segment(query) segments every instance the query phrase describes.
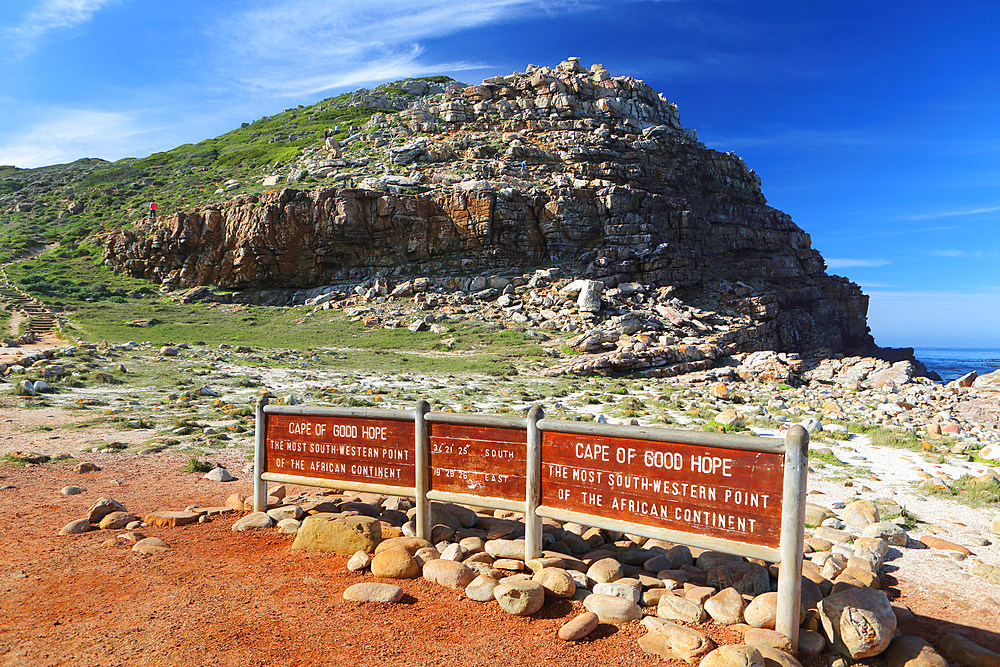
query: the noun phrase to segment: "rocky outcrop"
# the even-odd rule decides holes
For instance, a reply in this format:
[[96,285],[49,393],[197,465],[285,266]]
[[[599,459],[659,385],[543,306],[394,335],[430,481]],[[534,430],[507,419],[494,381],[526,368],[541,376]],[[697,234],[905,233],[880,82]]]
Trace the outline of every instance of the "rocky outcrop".
[[332,186],[310,190],[285,189],[240,197],[217,209],[179,213],[158,223],[147,222],[105,238],[105,262],[114,269],[174,287],[217,285],[238,289],[315,286],[380,277],[399,284],[413,276],[508,275],[543,264],[559,263],[566,273],[612,285],[635,283],[697,291],[724,281],[723,304],[773,333],[773,349],[800,352],[871,351],[875,346],[866,326],[867,298],[853,282],[825,274],[825,264],[808,237],[787,215],[766,205],[759,178],[737,155],[708,149],[680,124],[677,108],[643,82],[629,77],[613,77],[599,64],[587,70],[572,58],[553,69],[529,66],[527,72],[491,78],[476,86],[448,86],[444,92],[424,96],[396,114],[376,114],[364,129],[341,144],[310,147],[292,170],[294,178],[326,179]]

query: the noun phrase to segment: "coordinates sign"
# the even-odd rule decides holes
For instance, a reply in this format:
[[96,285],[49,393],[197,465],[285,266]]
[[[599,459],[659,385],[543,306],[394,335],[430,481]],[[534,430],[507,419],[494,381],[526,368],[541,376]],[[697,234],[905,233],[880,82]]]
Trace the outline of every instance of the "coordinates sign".
[[546,431],[542,438],[541,505],[617,520],[705,535],[770,547],[779,546],[783,473],[784,463],[780,454],[592,435],[579,435]]
[[524,429],[491,427],[468,424],[433,423],[429,425],[430,486],[432,490],[524,501],[526,434]]
[[267,414],[266,472],[339,481],[358,482],[396,486],[413,486],[415,478],[414,422],[401,420],[280,414]]

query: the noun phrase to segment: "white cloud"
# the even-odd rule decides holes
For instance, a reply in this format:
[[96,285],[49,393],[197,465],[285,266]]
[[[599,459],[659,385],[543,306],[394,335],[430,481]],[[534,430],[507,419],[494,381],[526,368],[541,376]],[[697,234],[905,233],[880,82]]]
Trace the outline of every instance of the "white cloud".
[[111,159],[127,153],[137,137],[149,131],[140,128],[136,119],[126,113],[75,109],[60,109],[49,112],[46,118],[18,134],[16,140],[9,137],[0,140],[0,164],[11,164],[26,168],[69,162],[84,157],[97,157]]
[[487,68],[485,62],[432,63],[421,60],[426,52],[425,41],[486,25],[501,23],[540,13],[552,15],[591,8],[589,4],[570,0],[485,0],[475,3],[456,3],[451,0],[426,0],[416,3],[405,0],[344,0],[333,3],[318,3],[313,0],[285,0],[251,10],[227,20],[213,32],[221,37],[220,66],[224,74],[255,88],[283,95],[299,95],[367,82],[437,72]]
[[948,257],[952,258],[956,257],[960,257],[966,254],[965,251],[959,250],[954,250],[940,249],[938,250],[931,250],[927,251],[927,254],[938,257]]
[[709,147],[714,147],[720,150],[741,150],[751,147],[792,147],[798,150],[824,150],[835,147],[865,147],[886,144],[886,139],[858,130],[831,130],[785,129],[769,134],[754,136],[742,136],[714,138],[706,142]]
[[24,53],[32,50],[39,39],[51,31],[75,27],[88,22],[96,12],[106,6],[119,0],[44,0],[18,24],[3,30],[4,36],[11,41],[16,51]]
[[890,264],[891,262],[881,259],[860,259],[838,258],[828,258],[825,260],[828,268],[833,269],[865,267],[878,267]]
[[901,219],[914,221],[948,217],[953,217],[970,216],[1000,212],[1000,206],[985,206],[981,207],[958,209],[908,216]]

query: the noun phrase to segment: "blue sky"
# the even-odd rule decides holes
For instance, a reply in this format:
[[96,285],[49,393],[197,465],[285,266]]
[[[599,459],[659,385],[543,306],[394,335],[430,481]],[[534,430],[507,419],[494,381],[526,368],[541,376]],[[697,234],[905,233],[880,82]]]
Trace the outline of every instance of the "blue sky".
[[891,346],[1000,346],[1000,27],[1000,2],[832,2],[485,0],[471,3],[437,0],[273,0],[265,1],[197,0],[0,0],[0,164],[34,167],[88,157],[139,157],[224,133],[244,122],[349,90],[409,76],[447,74],[470,83],[535,64],[555,65],[567,56],[579,56],[585,64],[602,63],[614,74],[640,77],[679,106],[682,122],[711,148],[739,153],[762,177],[764,196],[809,233],[832,272],[855,280],[871,298],[869,322],[878,343]]

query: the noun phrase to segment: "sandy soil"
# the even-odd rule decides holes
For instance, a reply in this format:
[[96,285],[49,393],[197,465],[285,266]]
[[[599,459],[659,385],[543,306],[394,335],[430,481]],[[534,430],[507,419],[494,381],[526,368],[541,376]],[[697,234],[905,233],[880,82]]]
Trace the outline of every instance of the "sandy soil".
[[[569,646],[555,638],[559,626],[583,609],[580,603],[550,601],[536,617],[524,619],[505,615],[497,606],[471,602],[457,592],[418,580],[400,582],[407,594],[402,604],[389,607],[344,602],[341,594],[347,586],[372,576],[347,572],[345,556],[290,550],[291,538],[272,531],[235,535],[230,529],[234,515],[180,528],[143,528],[144,535],[162,537],[172,548],[160,556],[142,556],[130,551],[130,542],[101,546],[120,531],[57,537],[57,529],[82,515],[99,496],[112,496],[138,515],[159,509],[220,505],[231,492],[251,493],[250,477],[222,485],[181,471],[185,458],[172,452],[147,456],[88,453],[87,458],[103,469],[81,475],[72,471],[72,461],[0,469],[0,532],[4,547],[0,552],[0,665],[305,665],[328,664],[377,665],[654,665],[664,661],[640,651],[635,640],[645,632],[636,622],[623,627],[603,626],[587,641]],[[958,580],[930,588],[913,583],[899,571],[886,577],[889,596],[908,605],[917,614],[902,629],[932,639],[945,630],[959,631],[992,650],[1000,651],[1000,636],[995,629],[998,611],[970,605],[955,587],[981,588],[982,580]],[[700,627],[720,641],[740,641],[736,631],[709,623]],[[77,416],[60,412],[18,411],[40,421]],[[19,439],[7,412],[0,415],[6,437]],[[63,496],[59,490],[70,484],[86,489],[81,495]],[[819,667],[825,660],[815,659],[806,667]]]

